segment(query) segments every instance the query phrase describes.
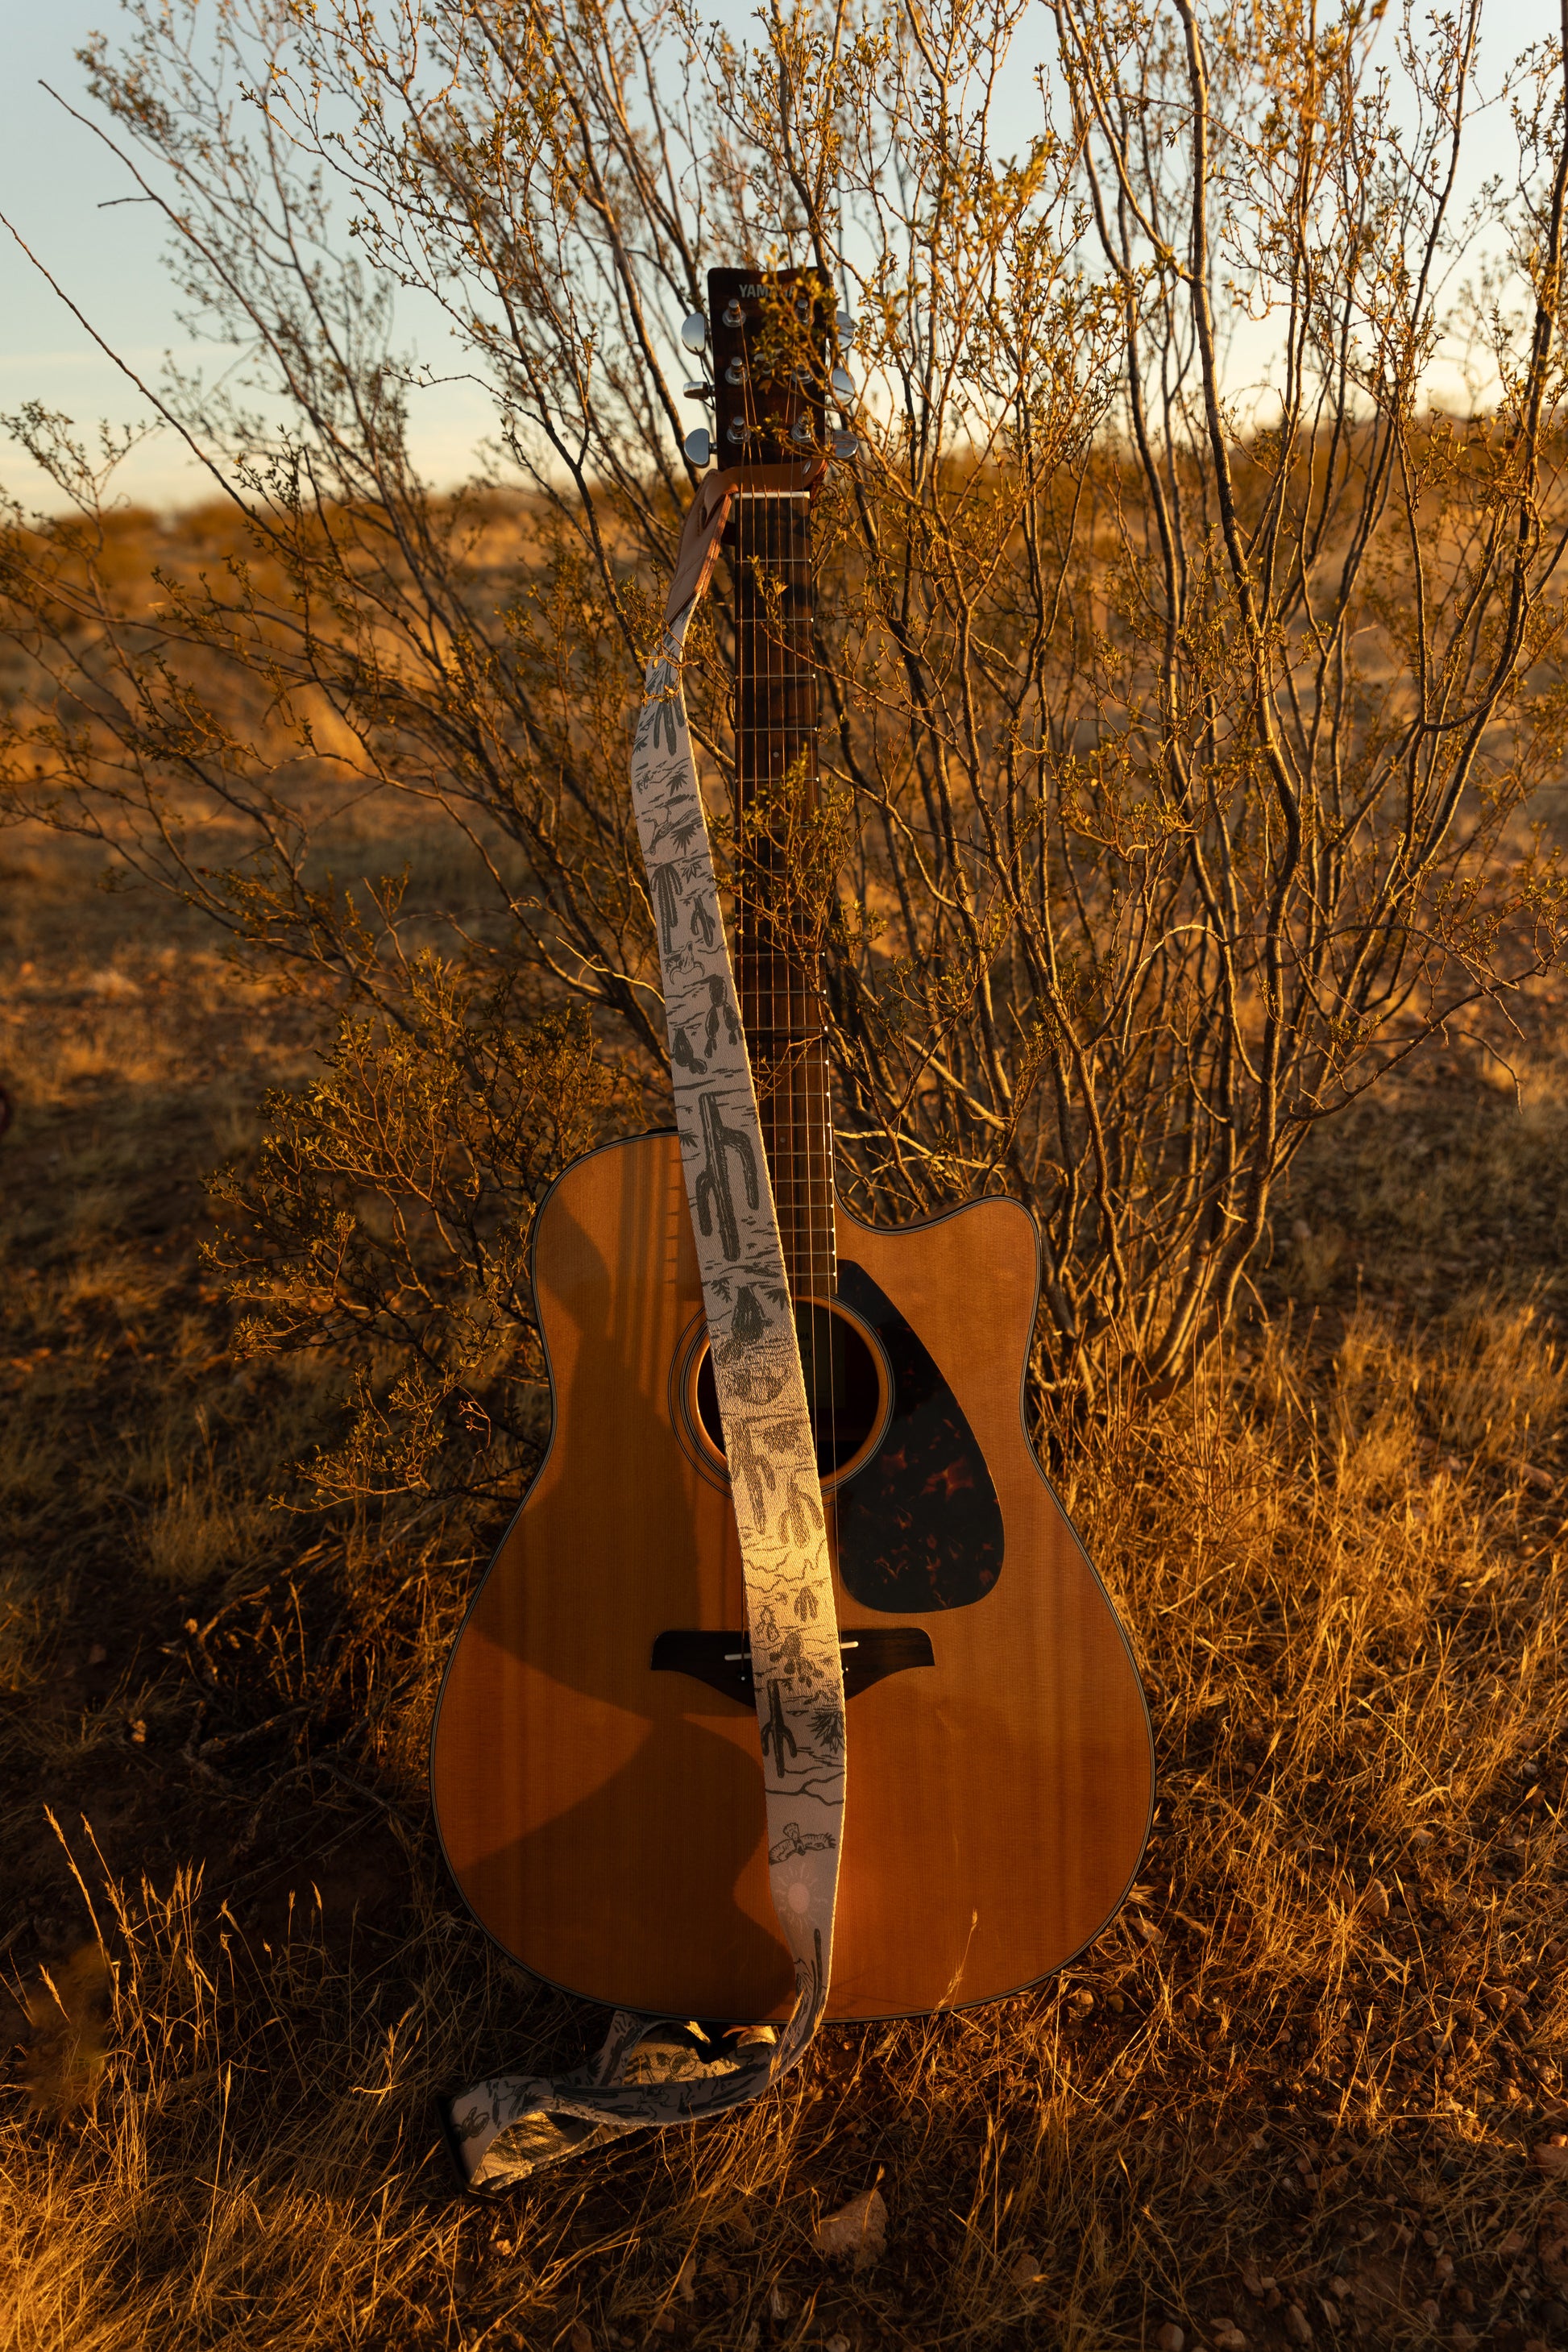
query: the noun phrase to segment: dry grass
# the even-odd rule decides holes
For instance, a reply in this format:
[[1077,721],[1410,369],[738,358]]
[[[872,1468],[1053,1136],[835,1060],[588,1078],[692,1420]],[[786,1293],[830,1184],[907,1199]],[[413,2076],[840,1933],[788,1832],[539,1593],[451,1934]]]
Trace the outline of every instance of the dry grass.
[[[1152,2346],[1171,2321],[1212,2352],[1247,2343],[1568,2343],[1561,2201],[1531,2153],[1568,2125],[1562,2101],[1568,1918],[1558,1826],[1568,1753],[1558,1277],[1566,1118],[1545,1003],[1523,1108],[1457,1059],[1336,1134],[1295,1180],[1253,1318],[1193,1394],[1103,1428],[1061,1470],[1145,1666],[1160,1736],[1161,1810],[1136,1900],[1084,1962],[1039,1992],[972,2015],[825,2037],[800,2073],[755,2111],[570,2167],[489,2209],[455,2200],[431,2123],[431,2093],[498,2063],[571,2061],[603,2022],[498,1966],[455,1906],[429,1835],[422,1754],[436,1675],[490,1528],[413,1511],[390,1527],[310,1520],[275,1505],[286,1463],[331,1425],[331,1384],[230,1363],[225,1311],[197,1264],[203,1169],[250,1144],[260,1087],[300,1065],[310,1009],[268,1004],[160,914],[154,950],[136,902],[98,898],[63,853],[37,848],[10,879],[3,1076],[19,1102],[5,1169],[5,1406],[0,1423],[0,1766],[14,2062],[0,2131],[0,2309],[16,2352],[152,2347],[771,2346]],[[815,2219],[879,2180],[891,2214],[887,2253],[858,2277],[824,2264],[810,2242]]]

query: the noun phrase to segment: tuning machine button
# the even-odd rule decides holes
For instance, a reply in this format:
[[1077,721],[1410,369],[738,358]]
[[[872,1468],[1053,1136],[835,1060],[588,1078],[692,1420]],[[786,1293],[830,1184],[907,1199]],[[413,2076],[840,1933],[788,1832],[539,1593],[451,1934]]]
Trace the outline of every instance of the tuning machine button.
[[706,429],[699,429],[687,436],[682,445],[685,457],[696,467],[704,467],[710,463],[712,453],[710,436]]
[[841,401],[852,401],[856,395],[856,386],[846,370],[841,367],[835,367],[831,373],[830,383],[834,394]]
[[686,383],[683,388],[685,398],[710,403],[715,396],[715,386],[704,379],[695,379]]
[[739,358],[731,360],[724,372],[724,382],[732,386],[739,386],[746,381],[746,371],[743,363]]
[[835,330],[841,341],[846,341],[852,338],[856,331],[856,321],[846,310],[837,310],[835,320]]
[[732,445],[743,445],[749,436],[749,429],[743,417],[733,417],[727,427],[727,439]]
[[851,433],[838,432],[832,436],[832,446],[834,457],[838,460],[847,461],[855,457],[858,452],[859,445],[858,437]]
[[686,318],[680,329],[680,338],[686,348],[694,352],[702,351],[707,345],[709,334],[708,324],[705,315],[699,310]]

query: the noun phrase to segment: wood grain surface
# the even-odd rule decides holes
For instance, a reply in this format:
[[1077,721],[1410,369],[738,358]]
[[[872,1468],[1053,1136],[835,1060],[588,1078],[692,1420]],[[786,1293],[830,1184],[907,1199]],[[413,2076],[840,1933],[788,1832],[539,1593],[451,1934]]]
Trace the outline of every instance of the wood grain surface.
[[[676,1139],[662,1133],[605,1147],[568,1169],[541,1211],[533,1253],[536,1297],[553,1381],[554,1433],[547,1457],[483,1580],[454,1650],[437,1709],[432,1785],[440,1838],[465,1899],[497,1942],[539,1977],[607,2005],[716,2021],[787,2015],[794,1982],[769,1899],[756,1715],[692,1678],[649,1670],[657,1633],[744,1623],[741,1562],[728,1494],[679,1432],[671,1377],[680,1339],[702,1306]],[[840,1256],[858,1262],[924,1339],[979,1439],[1004,1510],[1006,1556],[994,1589],[969,1607],[897,1618],[861,1609],[839,1589],[840,1630],[907,1622],[930,1633],[936,1666],[896,1675],[855,1697],[848,1711],[847,1795],[830,2017],[862,2020],[979,2002],[1023,1986],[1069,1958],[1111,1916],[1135,1871],[1146,1833],[1153,1779],[1150,1732],[1138,1675],[1105,1593],[1036,1463],[1020,1419],[1020,1385],[1037,1290],[1035,1228],[1020,1205],[991,1199],[920,1226],[879,1233],[839,1213]]]

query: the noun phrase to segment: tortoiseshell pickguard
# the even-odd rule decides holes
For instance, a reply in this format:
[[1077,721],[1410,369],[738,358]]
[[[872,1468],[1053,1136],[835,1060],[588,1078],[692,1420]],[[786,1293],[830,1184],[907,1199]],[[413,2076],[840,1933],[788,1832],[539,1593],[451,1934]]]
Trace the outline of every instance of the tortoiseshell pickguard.
[[963,1608],[987,1595],[1004,1565],[1004,1526],[998,1498],[983,1454],[958,1402],[919,1337],[882,1291],[858,1265],[839,1260],[837,1298],[875,1330],[889,1360],[893,1387],[892,1416],[886,1436],[870,1462],[837,1490],[838,1572],[852,1599],[868,1608],[900,1614]]

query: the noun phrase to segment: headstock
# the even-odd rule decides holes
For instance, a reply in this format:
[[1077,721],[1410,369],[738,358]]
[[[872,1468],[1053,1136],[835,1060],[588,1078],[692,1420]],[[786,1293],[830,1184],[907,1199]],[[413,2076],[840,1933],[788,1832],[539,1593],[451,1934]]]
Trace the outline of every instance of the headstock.
[[836,311],[831,290],[808,270],[710,269],[708,320],[699,313],[687,320],[681,333],[688,349],[710,353],[709,378],[687,384],[687,396],[711,401],[716,415],[713,431],[690,434],[684,446],[687,457],[699,467],[715,458],[721,472],[740,467],[797,461],[827,448],[839,457],[853,456],[857,444],[828,415],[829,404],[853,398],[853,388],[845,371],[828,364],[835,335],[850,331],[850,321]]

